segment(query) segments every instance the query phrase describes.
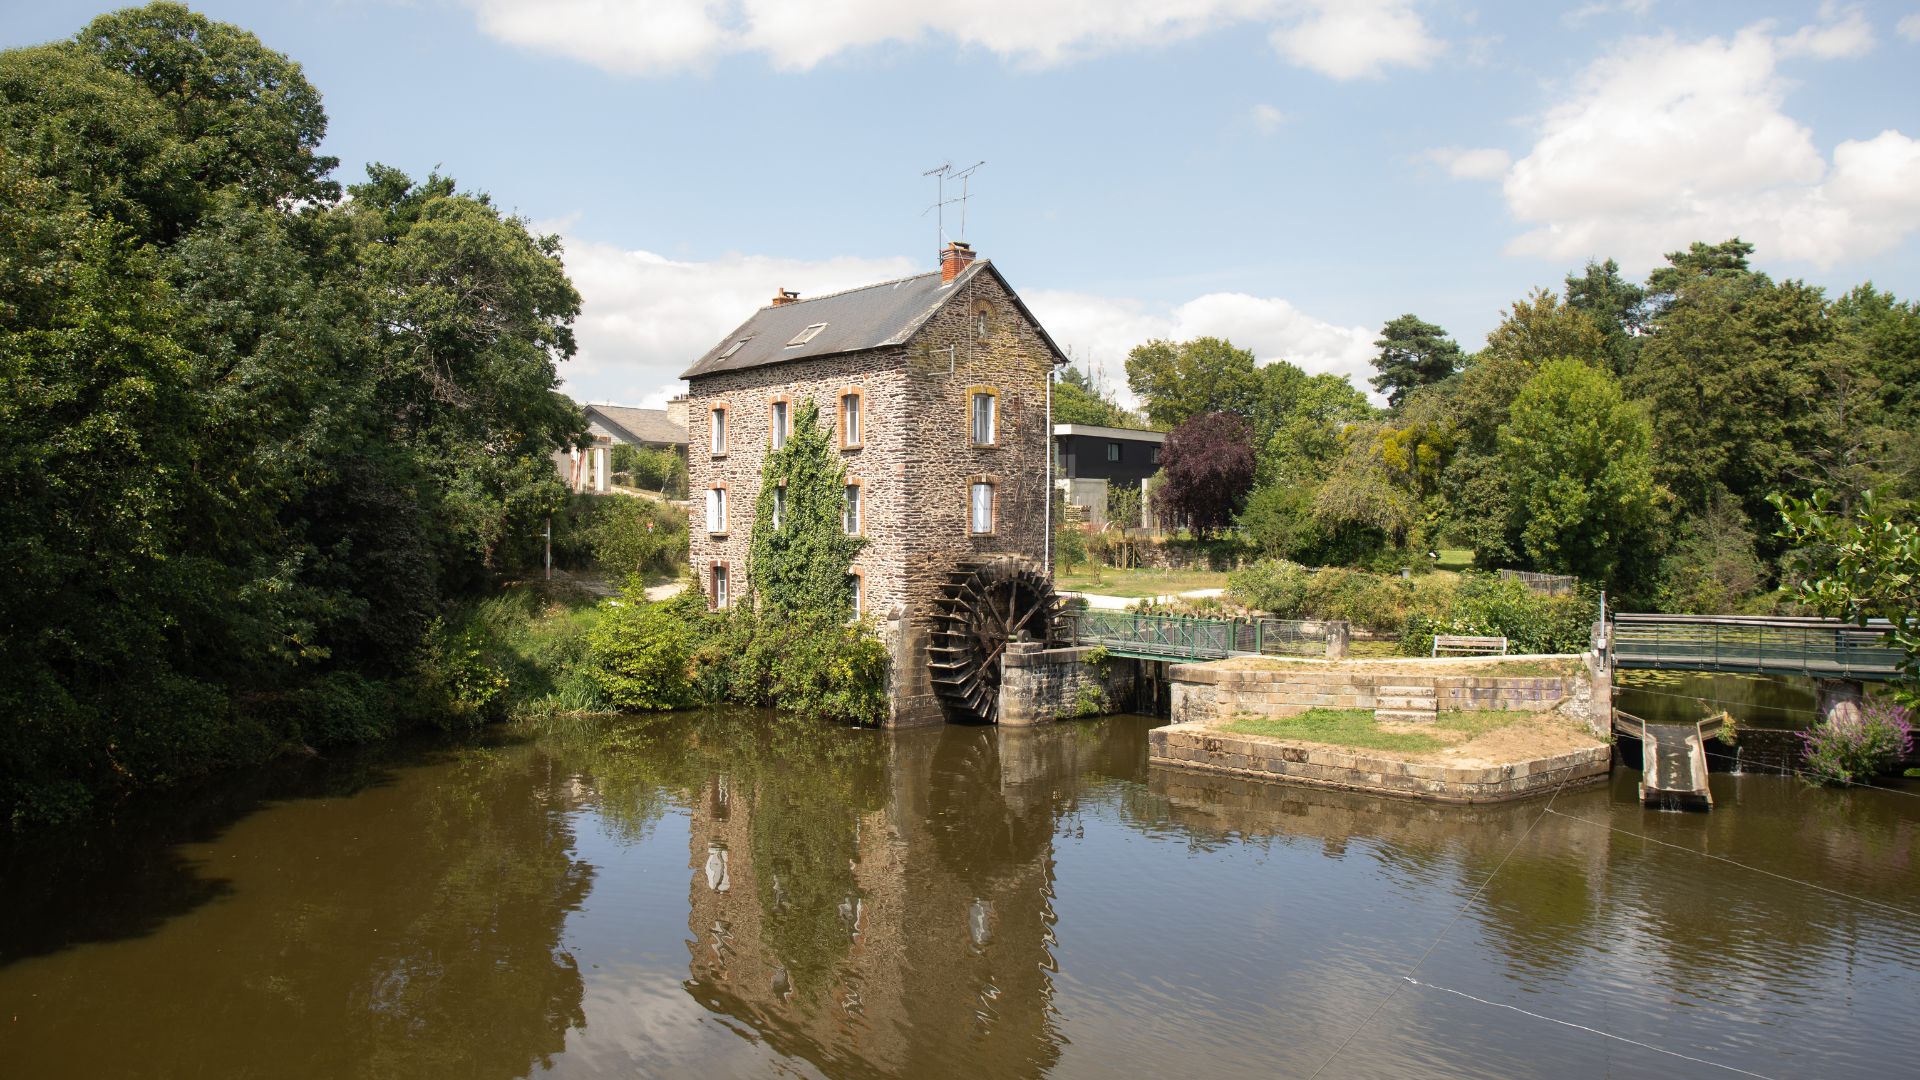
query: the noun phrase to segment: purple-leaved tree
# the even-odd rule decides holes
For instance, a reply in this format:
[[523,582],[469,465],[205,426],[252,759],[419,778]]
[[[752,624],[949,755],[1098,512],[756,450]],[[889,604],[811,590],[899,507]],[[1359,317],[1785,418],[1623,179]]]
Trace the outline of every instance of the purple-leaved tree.
[[1162,482],[1153,494],[1154,509],[1162,518],[1186,523],[1202,539],[1227,527],[1244,504],[1255,480],[1255,459],[1249,422],[1234,413],[1218,411],[1194,416],[1169,433],[1162,451]]

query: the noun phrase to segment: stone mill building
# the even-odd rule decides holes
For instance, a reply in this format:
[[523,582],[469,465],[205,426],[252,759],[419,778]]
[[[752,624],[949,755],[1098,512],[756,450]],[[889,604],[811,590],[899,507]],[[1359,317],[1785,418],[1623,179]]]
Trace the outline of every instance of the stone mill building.
[[690,561],[711,606],[727,606],[742,594],[764,457],[788,435],[803,400],[816,402],[846,472],[844,527],[866,540],[848,582],[858,613],[876,619],[893,655],[891,723],[909,724],[951,719],[993,719],[1001,648],[1009,641],[1044,636],[1054,603],[1045,572],[1048,537],[1050,372],[1066,358],[996,267],[959,242],[945,248],[937,271],[812,298],[783,290],[688,369],[689,493],[694,501]]

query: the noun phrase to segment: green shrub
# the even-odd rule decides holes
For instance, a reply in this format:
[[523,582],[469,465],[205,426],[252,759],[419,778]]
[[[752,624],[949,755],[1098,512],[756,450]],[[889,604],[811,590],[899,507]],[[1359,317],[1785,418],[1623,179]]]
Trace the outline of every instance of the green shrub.
[[1912,729],[1909,710],[1892,702],[1874,701],[1865,704],[1859,718],[1833,718],[1820,721],[1803,733],[1804,765],[1808,775],[1818,782],[1842,784],[1863,782],[1893,770],[1911,749]]
[[485,635],[479,627],[470,625],[454,631],[442,620],[435,620],[418,666],[421,696],[429,720],[448,730],[472,730],[505,717],[506,692],[510,684],[507,675],[488,660]]
[[1404,601],[1410,592],[1401,581],[1363,572],[1337,569],[1324,569],[1311,576],[1307,586],[1306,607],[1310,618],[1346,621],[1354,625],[1386,633],[1398,633],[1404,618]]
[[1302,618],[1307,608],[1307,594],[1312,572],[1303,566],[1283,559],[1270,559],[1257,562],[1229,574],[1227,596],[1246,607],[1267,612],[1277,618],[1292,619]]
[[697,598],[702,594],[690,585],[680,596],[665,602],[648,602],[639,588],[628,588],[618,600],[608,604],[597,625],[589,632],[591,681],[610,704],[621,710],[638,711],[670,710],[691,706],[696,699],[690,663],[705,614],[696,607],[689,611],[688,595]]
[[1089,552],[1085,534],[1079,527],[1070,525],[1060,525],[1055,530],[1053,556],[1056,573],[1070,573],[1075,565],[1089,562]]
[[[1400,630],[1401,651],[1408,655],[1429,655],[1434,635],[1505,636],[1513,653],[1578,653],[1588,648],[1596,603],[1583,592],[1555,597],[1534,592],[1522,582],[1484,573],[1463,573],[1444,609],[1415,607]],[[1443,595],[1435,588],[1427,597],[1430,602]]]
[[615,495],[598,497],[598,506],[585,534],[596,562],[609,577],[622,581],[629,576],[670,574],[683,565],[687,550],[687,519],[679,510],[646,499]]
[[679,452],[673,450],[644,448],[621,444],[613,447],[612,456],[613,472],[626,474],[630,485],[642,489],[660,492],[668,498],[685,499],[687,492],[687,477],[686,464]]
[[395,710],[390,689],[385,684],[367,679],[356,673],[340,671],[322,675],[291,695],[290,711],[297,724],[297,737],[312,747],[358,743],[389,737],[393,734]]

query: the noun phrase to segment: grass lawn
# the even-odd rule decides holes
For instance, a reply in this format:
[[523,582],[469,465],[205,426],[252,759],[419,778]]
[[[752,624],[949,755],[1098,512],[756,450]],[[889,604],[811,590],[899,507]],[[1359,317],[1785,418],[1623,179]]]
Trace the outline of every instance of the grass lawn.
[[1436,549],[1440,557],[1436,563],[1436,567],[1442,570],[1459,571],[1469,569],[1474,565],[1475,555],[1473,549],[1449,548]]
[[1465,737],[1458,740],[1444,740],[1433,735],[1387,731],[1378,726],[1372,710],[1314,708],[1293,717],[1275,718],[1244,716],[1224,726],[1225,731],[1365,749],[1411,752],[1426,752],[1440,749],[1456,741],[1465,741],[1499,729],[1533,715],[1527,712],[1492,710],[1442,712],[1432,728]]
[[1124,569],[1076,565],[1072,572],[1057,574],[1054,582],[1056,590],[1110,595],[1136,599],[1210,588],[1225,588],[1227,581],[1227,573],[1203,570]]

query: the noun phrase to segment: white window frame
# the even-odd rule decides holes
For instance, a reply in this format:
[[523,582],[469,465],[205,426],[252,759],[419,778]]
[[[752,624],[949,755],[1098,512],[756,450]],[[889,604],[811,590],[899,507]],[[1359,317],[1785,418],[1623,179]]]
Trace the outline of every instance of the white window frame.
[[728,533],[728,523],[727,488],[718,486],[708,488],[707,505],[707,532],[713,536]]
[[864,445],[864,393],[857,391],[846,391],[840,397],[840,430],[842,448],[856,448]]
[[730,569],[727,564],[718,562],[713,564],[710,571],[713,605],[716,610],[728,608],[730,601]]
[[[969,483],[968,494],[968,509],[969,533],[974,536],[991,535],[995,532],[995,526],[997,492],[995,484],[991,481],[976,480]],[[984,506],[981,501],[983,491],[985,496]]]
[[[996,446],[998,441],[998,423],[997,394],[990,390],[976,390],[970,395],[969,416],[969,433],[973,446]],[[981,409],[983,400],[985,404],[985,438],[981,438]]]
[[709,409],[710,423],[710,452],[712,456],[724,456],[727,452],[728,428],[727,407],[717,406]]
[[863,534],[864,522],[864,500],[861,483],[849,482],[843,487],[843,525],[846,535],[858,536]]
[[770,404],[770,444],[772,449],[777,451],[783,448],[790,433],[791,419],[791,402],[786,400],[776,400]]
[[784,484],[775,486],[772,495],[772,506],[771,523],[774,531],[778,531],[783,527],[786,498],[786,490]]

